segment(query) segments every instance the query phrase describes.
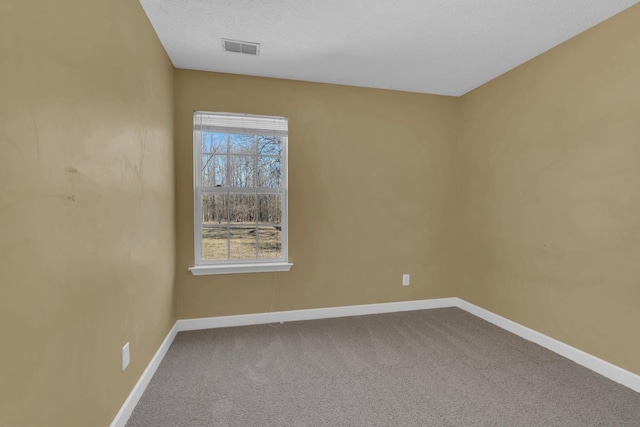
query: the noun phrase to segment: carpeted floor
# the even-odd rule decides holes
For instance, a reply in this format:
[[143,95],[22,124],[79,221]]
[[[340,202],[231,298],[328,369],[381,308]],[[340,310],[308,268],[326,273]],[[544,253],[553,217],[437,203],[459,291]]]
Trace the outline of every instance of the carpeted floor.
[[640,394],[607,379],[553,353],[456,308],[399,313],[187,332],[178,335],[127,424],[128,427],[241,426],[530,426],[640,426]]

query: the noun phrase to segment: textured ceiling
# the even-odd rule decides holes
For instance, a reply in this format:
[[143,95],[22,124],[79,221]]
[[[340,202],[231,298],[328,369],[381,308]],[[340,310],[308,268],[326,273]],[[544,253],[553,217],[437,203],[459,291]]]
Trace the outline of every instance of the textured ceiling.
[[[458,96],[471,90],[635,4],[640,0],[311,0],[140,0],[171,60],[177,68],[271,77]],[[256,57],[226,52],[222,50],[221,37],[260,43],[260,55]]]

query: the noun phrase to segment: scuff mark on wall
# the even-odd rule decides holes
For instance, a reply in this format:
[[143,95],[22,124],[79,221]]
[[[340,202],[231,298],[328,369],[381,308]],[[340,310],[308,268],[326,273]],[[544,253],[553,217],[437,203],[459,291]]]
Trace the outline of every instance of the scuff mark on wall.
[[26,158],[16,143],[12,141],[10,137],[6,134],[0,132],[0,145],[4,145],[11,148],[17,152],[24,159]]
[[139,142],[140,140],[140,145],[141,155],[138,164],[138,169],[140,173],[139,177],[140,181],[141,192],[144,193],[145,191],[145,179],[144,168],[145,158],[147,155],[147,139],[148,131],[145,129],[143,132],[139,133],[140,137]]
[[35,135],[35,144],[37,157],[38,163],[40,159],[40,137],[38,125],[36,117],[35,111],[31,102],[32,101],[28,101],[29,108],[30,114],[33,124]]

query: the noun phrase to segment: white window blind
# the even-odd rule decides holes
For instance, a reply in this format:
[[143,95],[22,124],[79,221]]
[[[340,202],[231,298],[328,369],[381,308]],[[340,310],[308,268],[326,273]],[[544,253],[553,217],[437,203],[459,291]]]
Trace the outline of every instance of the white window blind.
[[219,113],[203,112],[195,112],[194,117],[194,129],[197,131],[247,133],[251,134],[256,133],[267,136],[287,136],[288,130],[288,121],[286,117],[268,116],[261,116],[245,114]]

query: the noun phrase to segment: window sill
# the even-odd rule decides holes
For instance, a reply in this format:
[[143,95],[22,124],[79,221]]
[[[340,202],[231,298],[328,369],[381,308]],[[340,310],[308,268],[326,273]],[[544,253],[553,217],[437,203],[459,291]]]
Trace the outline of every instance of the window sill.
[[252,264],[220,265],[206,265],[190,267],[189,269],[194,276],[208,275],[225,274],[248,273],[289,271],[294,264],[285,262],[280,262],[278,263],[258,263]]

